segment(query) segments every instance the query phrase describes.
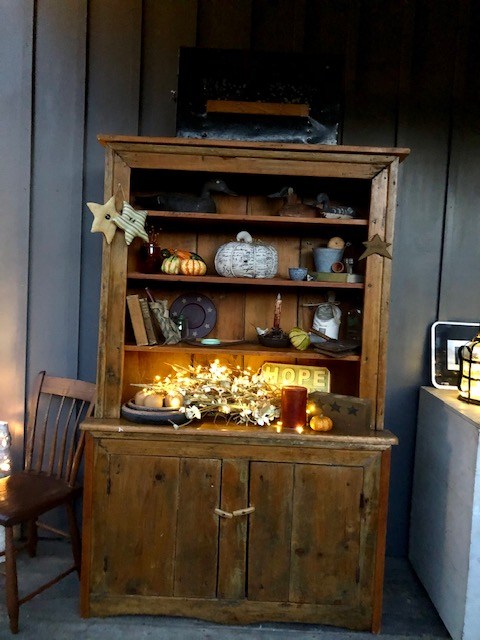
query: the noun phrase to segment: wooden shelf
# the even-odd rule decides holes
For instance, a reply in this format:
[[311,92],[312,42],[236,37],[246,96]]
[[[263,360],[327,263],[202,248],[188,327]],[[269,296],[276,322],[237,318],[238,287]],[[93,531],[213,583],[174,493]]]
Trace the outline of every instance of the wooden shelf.
[[200,222],[204,223],[208,222],[216,224],[220,221],[223,222],[245,224],[265,224],[277,227],[283,227],[291,229],[297,225],[328,226],[355,226],[364,227],[368,226],[368,220],[364,219],[338,219],[303,217],[288,217],[276,215],[264,215],[224,214],[217,213],[213,214],[203,213],[161,211],[157,210],[148,210],[148,216],[163,219],[169,222],[175,221],[190,222]]
[[264,347],[258,343],[250,342],[222,346],[208,347],[182,342],[174,345],[161,345],[147,346],[125,345],[124,350],[130,352],[146,352],[151,353],[180,352],[184,353],[187,350],[192,353],[208,355],[209,353],[215,357],[220,356],[222,353],[236,355],[259,355],[269,357],[275,357],[294,358],[298,360],[311,360],[340,361],[360,362],[360,355],[350,355],[340,358],[334,358],[320,354],[313,350],[300,351],[293,348],[272,348]]
[[259,287],[271,287],[317,289],[364,289],[364,283],[333,282],[329,281],[296,281],[279,278],[268,279],[258,278],[234,278],[219,276],[208,275],[202,276],[193,276],[158,274],[149,274],[138,272],[128,272],[127,277],[131,280],[141,280],[156,281],[173,285],[182,282],[198,285],[199,284],[240,285]]

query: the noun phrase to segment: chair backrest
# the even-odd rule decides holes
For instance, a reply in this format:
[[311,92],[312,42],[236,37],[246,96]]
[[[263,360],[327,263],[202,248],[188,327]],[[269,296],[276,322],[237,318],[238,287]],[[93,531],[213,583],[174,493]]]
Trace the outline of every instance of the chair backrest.
[[43,370],[37,377],[29,400],[27,428],[26,433],[25,470],[65,480],[72,487],[75,483],[83,452],[84,442],[84,433],[78,428],[81,422],[92,415],[95,398],[95,384],[84,381],[66,378],[48,376]]

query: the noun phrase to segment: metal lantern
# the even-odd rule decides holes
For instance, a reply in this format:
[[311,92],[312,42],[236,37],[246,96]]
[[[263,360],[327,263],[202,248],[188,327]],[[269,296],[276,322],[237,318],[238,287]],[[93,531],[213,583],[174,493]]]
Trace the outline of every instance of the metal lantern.
[[458,387],[460,392],[458,397],[466,402],[480,404],[480,331],[473,340],[462,346],[459,351],[460,377]]

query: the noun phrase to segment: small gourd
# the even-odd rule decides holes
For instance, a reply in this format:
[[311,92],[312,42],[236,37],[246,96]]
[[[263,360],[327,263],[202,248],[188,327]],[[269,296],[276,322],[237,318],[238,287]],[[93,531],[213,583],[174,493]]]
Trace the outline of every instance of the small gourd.
[[321,415],[315,415],[309,420],[309,425],[312,430],[319,431],[324,431],[322,432],[330,431],[333,427],[333,422],[331,418],[327,416]]
[[345,242],[341,237],[335,236],[330,239],[327,244],[327,248],[339,249],[343,249],[345,246]]
[[164,404],[164,395],[156,393],[152,393],[146,397],[144,402],[144,406],[152,409],[163,408]]
[[184,402],[183,396],[180,393],[170,392],[165,396],[163,406],[168,407],[172,409],[177,409],[182,406],[183,406]]
[[177,275],[180,271],[180,263],[181,261],[179,257],[175,255],[172,255],[166,258],[165,258],[162,264],[161,269],[162,273],[171,274]]
[[205,275],[207,268],[205,263],[202,259],[192,257],[188,259],[182,259],[180,262],[180,272],[185,275],[192,275],[196,276]]
[[258,241],[254,241],[251,235],[245,231],[241,231],[236,235],[236,240],[220,246],[215,257],[215,268],[218,274],[225,277],[272,278],[276,275],[278,268],[278,254],[276,249],[272,246]]
[[146,397],[152,394],[153,392],[145,388],[135,394],[133,402],[137,405],[140,406],[144,406]]
[[188,259],[195,255],[191,252],[187,250],[180,249],[176,249],[172,252],[181,259]]
[[298,327],[294,327],[289,333],[290,343],[297,349],[303,351],[309,346],[310,342],[310,338],[307,332],[302,329]]

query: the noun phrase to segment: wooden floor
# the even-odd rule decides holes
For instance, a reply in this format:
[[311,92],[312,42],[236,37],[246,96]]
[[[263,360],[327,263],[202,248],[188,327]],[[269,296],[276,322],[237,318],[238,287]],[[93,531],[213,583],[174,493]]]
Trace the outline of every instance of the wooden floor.
[[[223,626],[196,620],[142,616],[129,616],[83,620],[78,614],[79,586],[77,578],[73,574],[21,607],[19,640],[118,640],[124,638],[139,640],[242,640],[246,639],[265,640],[363,640],[375,638],[393,640],[448,640],[450,637],[406,559],[387,558],[382,632],[376,637],[369,633],[347,631],[342,629],[315,625],[288,625],[268,623],[245,626]],[[39,546],[39,556],[32,560],[20,553],[18,560],[20,585],[30,589],[45,576],[52,574],[69,561],[69,547],[64,542],[42,541]],[[0,640],[10,638],[6,613],[4,585],[0,575]],[[26,575],[27,565],[31,572]]]

